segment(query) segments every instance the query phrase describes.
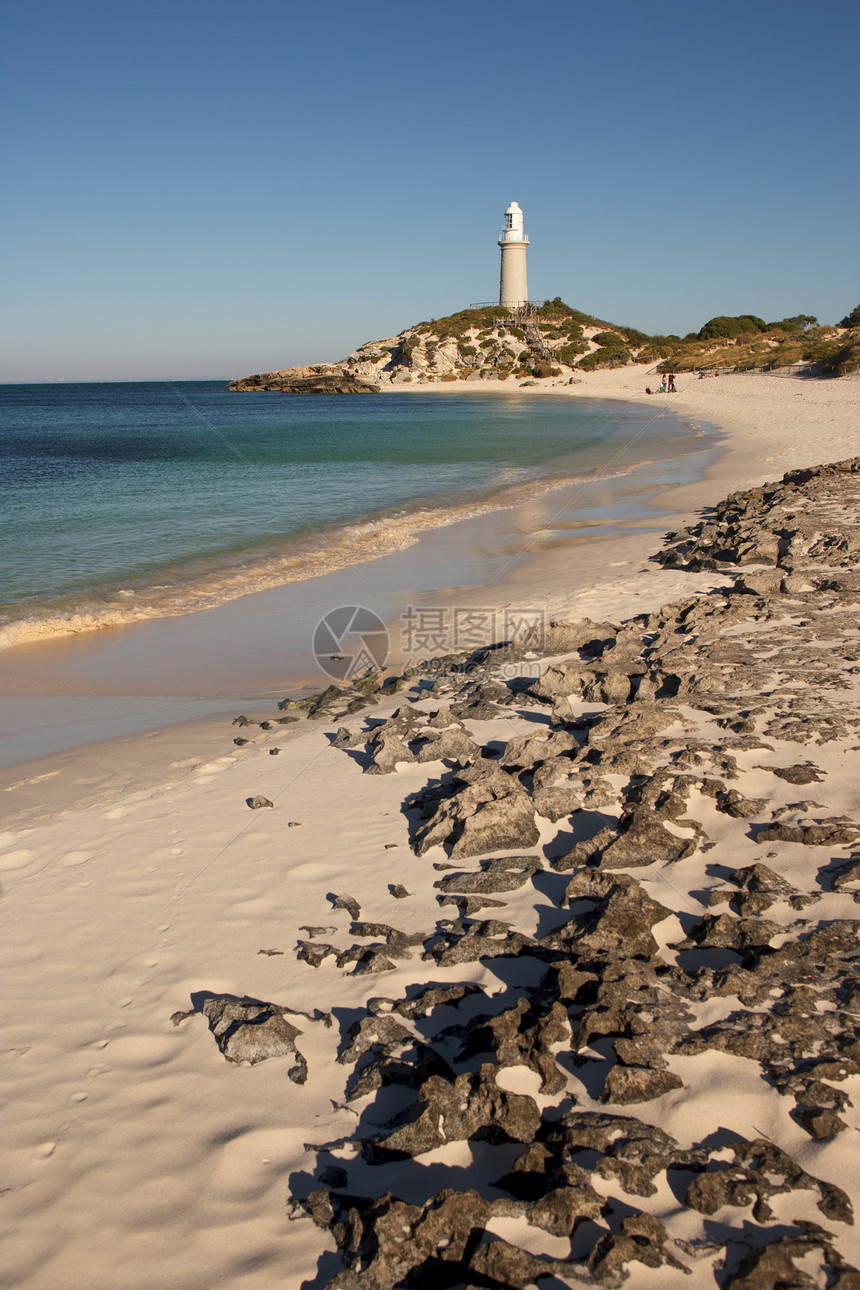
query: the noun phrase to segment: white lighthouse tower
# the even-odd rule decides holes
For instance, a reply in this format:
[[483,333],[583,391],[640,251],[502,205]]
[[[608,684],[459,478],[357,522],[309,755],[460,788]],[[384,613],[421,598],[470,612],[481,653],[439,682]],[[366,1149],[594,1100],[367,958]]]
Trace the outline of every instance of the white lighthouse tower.
[[498,243],[501,249],[500,306],[514,308],[527,304],[528,298],[526,268],[526,251],[529,241],[523,230],[523,213],[516,201],[512,201],[504,214],[504,227]]

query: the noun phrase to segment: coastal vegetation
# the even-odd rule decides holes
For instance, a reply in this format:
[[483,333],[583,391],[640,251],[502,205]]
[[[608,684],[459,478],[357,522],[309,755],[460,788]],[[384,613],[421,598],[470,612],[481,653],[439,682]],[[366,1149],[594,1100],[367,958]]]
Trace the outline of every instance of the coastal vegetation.
[[860,304],[835,325],[819,325],[817,317],[802,313],[771,322],[751,313],[714,316],[682,339],[679,334],[653,335],[591,315],[556,297],[518,310],[486,304],[420,323],[386,339],[366,342],[340,362],[279,370],[233,381],[229,388],[239,390],[370,392],[384,385],[469,381],[556,379],[575,381],[577,373],[637,364],[657,372],[714,374],[729,371],[776,371],[794,367],[822,376],[844,376],[860,370]]

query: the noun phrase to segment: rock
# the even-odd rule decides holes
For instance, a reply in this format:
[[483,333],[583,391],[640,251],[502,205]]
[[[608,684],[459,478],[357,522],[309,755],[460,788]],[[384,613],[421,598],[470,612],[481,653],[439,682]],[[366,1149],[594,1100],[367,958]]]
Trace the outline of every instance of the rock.
[[767,799],[747,799],[735,789],[731,789],[722,794],[717,798],[716,805],[717,810],[735,819],[746,819],[762,813],[768,805]]
[[652,926],[669,916],[671,911],[650,897],[641,885],[628,875],[584,870],[576,874],[566,888],[564,900],[573,910],[569,924],[540,939],[541,944],[555,948],[573,945],[578,949],[599,950],[646,957],[656,952],[657,946],[651,932]]
[[556,822],[581,810],[585,803],[578,784],[571,783],[539,789],[533,793],[534,808],[538,816]]
[[377,393],[380,387],[354,378],[337,375],[298,376],[290,377],[288,373],[275,372],[236,380],[229,383],[228,388],[233,391],[245,392],[259,390],[304,394],[313,393],[345,394],[368,393]]
[[352,1023],[347,1031],[347,1044],[338,1055],[337,1060],[340,1064],[353,1064],[372,1048],[384,1048],[389,1051],[399,1046],[410,1043],[413,1039],[412,1032],[392,1015],[367,1015]]
[[560,856],[548,858],[549,868],[556,872],[564,872],[597,862],[604,849],[610,845],[618,836],[616,830],[608,826],[604,826],[592,837],[575,844],[568,852]]
[[338,953],[332,945],[323,943],[315,943],[311,941],[302,940],[298,942],[297,958],[307,963],[314,968],[318,968],[326,957]]
[[830,1139],[848,1127],[845,1123],[832,1108],[812,1107],[800,1105],[796,1108],[795,1114],[796,1118],[815,1140],[820,1141]]
[[725,1290],[810,1290],[817,1285],[826,1285],[836,1290],[860,1290],[860,1273],[845,1261],[836,1249],[826,1238],[827,1234],[814,1224],[804,1224],[808,1231],[799,1236],[781,1236],[749,1253],[734,1274],[723,1282]]
[[466,1029],[462,1056],[464,1060],[487,1051],[493,1054],[499,1066],[526,1066],[541,1077],[541,1092],[548,1095],[560,1092],[565,1087],[566,1081],[551,1051],[553,1045],[564,1042],[570,1043],[572,1036],[566,1008],[558,1001],[545,1011],[534,1007],[528,999],[521,998],[513,1006],[486,1020],[476,1022]]
[[753,948],[768,946],[773,937],[782,934],[785,929],[781,924],[760,918],[739,918],[726,914],[716,915],[705,915],[684,941],[679,943],[679,948],[689,948],[695,946],[714,948],[728,948],[743,954]]
[[[478,1240],[494,1216],[511,1216],[517,1212],[517,1203],[509,1200],[485,1201],[477,1192],[448,1189],[430,1196],[422,1206],[409,1205],[387,1193],[370,1201],[348,1196],[342,1198],[323,1190],[313,1191],[302,1204],[318,1226],[333,1231],[348,1268],[328,1282],[329,1290],[393,1290],[401,1286],[451,1286],[472,1284],[471,1261],[477,1259],[473,1277],[486,1285],[529,1286],[540,1268],[555,1272],[562,1266],[556,1261],[542,1261],[517,1250],[518,1262],[507,1257],[507,1243],[499,1254],[479,1255]],[[507,1278],[500,1283],[497,1274]]]
[[621,868],[646,866],[656,862],[670,863],[685,859],[696,851],[696,841],[680,838],[668,830],[649,808],[643,807],[623,814],[619,823],[619,836],[601,852],[598,862],[602,868]]
[[201,1008],[221,1052],[229,1062],[254,1064],[279,1056],[291,1056],[296,1062],[288,1072],[288,1079],[297,1084],[304,1084],[307,1077],[307,1063],[295,1045],[295,1040],[302,1032],[285,1019],[286,1008],[249,998],[239,1000],[226,996],[215,996],[205,1000]]
[[393,898],[399,900],[404,899],[409,897],[411,893],[402,885],[398,883],[390,884],[389,885],[388,889]]
[[394,970],[395,965],[383,951],[381,946],[372,945],[367,947],[355,946],[348,950],[339,954],[336,961],[339,969],[354,964],[352,975],[372,974]]
[[481,910],[489,908],[504,908],[507,902],[483,896],[449,895],[438,895],[437,900],[440,906],[451,905],[455,906],[459,911],[461,918],[470,918]]
[[526,950],[539,956],[541,947],[533,939],[511,930],[509,925],[498,920],[488,920],[469,922],[457,920],[450,925],[440,924],[443,934],[423,957],[435,959],[439,965],[445,967],[499,957],[515,957]]
[[787,767],[761,767],[776,776],[792,784],[802,785],[823,780],[824,776],[822,771],[812,763],[808,762],[804,764],[797,764]]
[[534,846],[540,840],[533,804],[517,781],[495,769],[474,783],[467,783],[450,798],[442,800],[427,822],[417,831],[415,850],[420,856],[435,845],[450,844],[451,858],[467,858],[499,849],[511,849]]
[[[440,760],[449,760],[459,764],[464,764],[480,754],[478,746],[468,733],[460,727],[454,727],[437,733],[428,729],[425,733],[425,739],[417,750],[416,759],[420,764]],[[495,709],[492,715],[496,716]]]
[[524,1290],[537,1285],[537,1279],[555,1275],[562,1276],[571,1271],[570,1261],[538,1257],[497,1237],[477,1246],[469,1261],[469,1271],[479,1278],[479,1284],[510,1287],[514,1290]]
[[416,1157],[452,1141],[477,1140],[492,1142],[527,1142],[533,1139],[540,1124],[540,1115],[532,1098],[506,1092],[496,1087],[494,1067],[486,1063],[479,1071],[460,1075],[452,1082],[437,1076],[429,1078],[421,1088],[418,1100],[392,1120],[385,1130],[362,1143],[362,1155],[369,1164],[376,1164],[409,1156]]
[[425,933],[421,932],[410,934],[405,933],[386,924],[375,922],[362,922],[354,921],[351,927],[352,934],[359,937],[379,937],[385,945],[387,952],[394,957],[411,957],[412,948],[423,943],[425,939]]
[[755,842],[761,844],[766,842],[781,841],[797,842],[807,846],[836,846],[854,843],[860,836],[860,828],[853,824],[813,824],[809,825],[782,823],[775,823],[761,830],[755,835]]
[[365,769],[366,774],[388,774],[394,772],[398,763],[407,763],[415,760],[407,745],[397,732],[383,729],[374,736],[371,746],[372,761]]
[[255,810],[266,808],[273,808],[274,803],[264,796],[255,796],[245,800],[250,809]]
[[555,1121],[544,1133],[546,1145],[558,1157],[568,1160],[583,1152],[587,1161],[597,1158],[591,1167],[600,1177],[620,1183],[626,1193],[647,1196],[655,1195],[657,1189],[652,1180],[672,1162],[685,1163],[689,1154],[680,1151],[675,1140],[661,1129],[634,1118],[610,1113],[587,1112],[574,1109]]
[[347,911],[353,921],[359,921],[361,912],[360,906],[356,900],[347,894],[340,894],[331,898],[333,909],[341,909]]
[[709,1216],[725,1205],[745,1207],[753,1202],[753,1216],[758,1223],[770,1221],[773,1215],[769,1202],[771,1197],[796,1190],[811,1190],[818,1193],[817,1207],[829,1220],[852,1223],[853,1215],[850,1201],[842,1189],[807,1174],[790,1156],[768,1140],[757,1139],[733,1144],[734,1163],[731,1168],[719,1167],[716,1172],[701,1172],[688,1187],[685,1199],[687,1205]]
[[605,1081],[602,1101],[622,1105],[654,1100],[667,1092],[684,1087],[683,1080],[675,1073],[671,1071],[619,1065],[610,1070]]
[[666,1249],[669,1237],[662,1223],[657,1217],[644,1213],[630,1214],[622,1220],[620,1233],[609,1233],[601,1237],[592,1251],[588,1261],[589,1271],[598,1282],[611,1285],[626,1277],[626,1265],[634,1261],[652,1269],[667,1265],[687,1273],[691,1270]]
[[474,983],[445,986],[429,985],[422,986],[413,992],[409,998],[393,1005],[393,1010],[401,1015],[411,1019],[428,1017],[438,1007],[457,1005],[466,999],[484,994],[481,987]]
[[454,892],[469,894],[512,891],[520,888],[528,882],[532,875],[542,869],[541,861],[533,856],[526,855],[485,859],[481,861],[480,871],[476,873],[453,873],[433,884],[445,894]]
[[530,1223],[556,1236],[569,1238],[580,1224],[598,1219],[603,1212],[604,1200],[591,1183],[588,1172],[578,1165],[555,1154],[542,1142],[528,1144],[518,1157],[509,1173],[499,1179],[496,1185],[527,1205],[527,1215]]
[[757,863],[732,871],[727,878],[738,890],[723,889],[710,893],[709,904],[714,905],[729,900],[733,908],[743,916],[757,916],[779,900],[786,899],[796,894],[795,889],[765,865]]

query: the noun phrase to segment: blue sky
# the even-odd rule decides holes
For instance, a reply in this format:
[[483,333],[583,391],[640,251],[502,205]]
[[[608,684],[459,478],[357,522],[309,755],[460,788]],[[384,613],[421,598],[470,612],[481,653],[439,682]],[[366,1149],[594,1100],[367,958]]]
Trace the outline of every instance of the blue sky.
[[860,10],[856,0],[728,0],[702,5],[672,0],[457,0],[426,5],[258,0],[249,6],[213,0],[135,4],[19,0],[8,7],[4,32],[6,244],[1,380],[227,377],[344,355],[358,344],[497,295],[501,213],[516,198],[525,211],[531,297],[556,296],[613,322],[682,335],[717,314],[751,312],[773,319],[804,311],[834,323],[860,300],[857,74]]

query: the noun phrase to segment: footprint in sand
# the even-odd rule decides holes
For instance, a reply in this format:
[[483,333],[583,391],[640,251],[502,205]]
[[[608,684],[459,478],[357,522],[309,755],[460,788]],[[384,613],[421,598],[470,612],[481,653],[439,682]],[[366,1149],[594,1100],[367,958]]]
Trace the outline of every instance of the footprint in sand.
[[57,1144],[54,1142],[46,1142],[39,1145],[35,1150],[35,1154],[38,1158],[45,1159],[49,1158],[55,1150]]
[[104,813],[103,818],[107,820],[121,820],[138,808],[134,806],[123,806],[121,807],[116,807]]
[[80,851],[72,851],[63,856],[60,861],[60,864],[67,867],[74,867],[85,863],[92,858],[92,853]]
[[81,1103],[87,1100],[88,1094],[82,1091],[74,1092],[70,1097],[70,1100],[75,1103]]
[[33,859],[37,856],[38,852],[31,849],[19,849],[14,851],[8,852],[4,855],[0,856],[0,871],[14,871],[25,867],[31,863]]
[[229,756],[225,756],[208,763],[203,764],[197,767],[197,772],[198,776],[210,776],[216,774],[233,765],[237,759]]

